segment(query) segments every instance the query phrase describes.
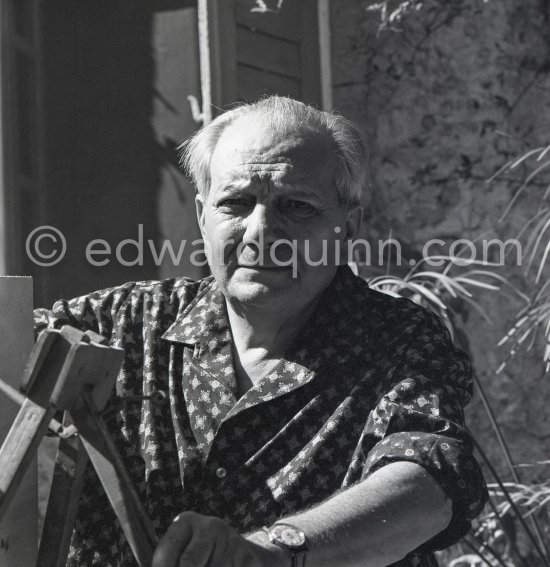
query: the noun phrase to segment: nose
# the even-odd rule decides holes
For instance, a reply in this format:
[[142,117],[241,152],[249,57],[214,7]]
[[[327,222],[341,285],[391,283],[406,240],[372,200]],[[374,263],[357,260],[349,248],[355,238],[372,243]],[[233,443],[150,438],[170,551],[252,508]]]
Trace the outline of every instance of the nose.
[[256,203],[255,207],[246,218],[245,223],[246,227],[243,237],[243,244],[254,244],[257,246],[263,245],[264,247],[268,247],[274,243],[277,239],[284,237],[282,229],[276,216],[276,212],[269,204],[261,203]]

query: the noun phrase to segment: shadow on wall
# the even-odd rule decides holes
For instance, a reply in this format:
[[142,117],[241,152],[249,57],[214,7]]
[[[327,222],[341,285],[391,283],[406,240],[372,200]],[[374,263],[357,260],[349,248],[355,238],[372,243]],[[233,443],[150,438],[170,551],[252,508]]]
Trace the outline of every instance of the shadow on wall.
[[156,277],[156,268],[150,265],[133,268],[111,263],[107,269],[91,266],[85,259],[86,244],[97,237],[115,243],[125,238],[135,238],[136,226],[143,222],[147,234],[156,234],[155,195],[159,177],[159,166],[151,125],[153,65],[151,53],[151,12],[146,3],[136,3],[131,0],[54,0],[43,4],[44,85],[46,188],[47,200],[44,223],[59,228],[67,240],[67,255],[55,266],[45,269],[38,275],[47,279],[44,301],[49,303],[56,298],[70,296],[138,277]]
[[[52,267],[35,269],[36,304],[49,306],[54,299],[72,296],[131,280],[152,279],[169,275],[147,251],[148,241],[158,242],[160,238],[170,236],[171,227],[186,223],[195,235],[193,191],[177,168],[174,145],[195,129],[184,95],[198,80],[195,39],[196,14],[195,3],[182,0],[166,2],[123,0],[50,0],[42,4],[41,27],[43,49],[45,134],[44,139],[46,204],[41,223],[57,227],[67,239],[67,250],[64,259]],[[104,265],[92,265],[87,258],[87,247],[96,238],[108,243],[96,245],[95,261]],[[122,263],[115,255],[116,247],[126,239],[143,242],[146,248],[140,256],[139,244],[128,242],[121,250]],[[166,25],[172,20],[179,28],[178,44],[170,39],[176,37]],[[193,65],[180,60],[186,48]],[[159,84],[159,76],[166,82],[165,76],[172,84]],[[185,84],[173,86],[183,76]]]

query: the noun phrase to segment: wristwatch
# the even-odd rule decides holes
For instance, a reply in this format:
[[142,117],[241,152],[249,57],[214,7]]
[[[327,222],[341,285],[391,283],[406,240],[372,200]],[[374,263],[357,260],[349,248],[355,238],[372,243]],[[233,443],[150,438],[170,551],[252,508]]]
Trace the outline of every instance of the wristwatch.
[[280,522],[274,524],[270,527],[264,527],[263,529],[272,543],[286,550],[290,553],[292,562],[290,567],[305,567],[306,557],[308,549],[307,540],[304,532],[289,524]]

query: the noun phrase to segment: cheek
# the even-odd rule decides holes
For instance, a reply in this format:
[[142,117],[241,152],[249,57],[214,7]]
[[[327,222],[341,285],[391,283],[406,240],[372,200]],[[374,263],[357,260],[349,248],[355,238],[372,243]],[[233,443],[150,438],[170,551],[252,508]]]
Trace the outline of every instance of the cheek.
[[243,231],[242,222],[234,219],[229,220],[225,219],[218,219],[214,217],[210,217],[204,224],[203,233],[206,254],[212,269],[216,266],[220,266],[229,263],[230,259],[241,240]]
[[300,230],[300,234],[298,237],[298,241],[304,243],[309,241],[310,248],[320,249],[326,247],[329,249],[334,249],[342,239],[342,231],[336,232],[334,230],[335,225],[323,226],[318,226],[314,227],[302,226]]
[[228,219],[227,217],[220,215],[209,215],[204,224],[204,237],[212,242],[216,241],[221,242],[225,240],[236,239],[243,229],[241,219]]
[[337,265],[342,263],[342,259],[346,256],[344,245],[344,239],[333,230],[327,230],[326,227],[324,231],[316,232],[311,232],[304,238],[299,241],[298,252],[302,263],[312,267],[316,270]]

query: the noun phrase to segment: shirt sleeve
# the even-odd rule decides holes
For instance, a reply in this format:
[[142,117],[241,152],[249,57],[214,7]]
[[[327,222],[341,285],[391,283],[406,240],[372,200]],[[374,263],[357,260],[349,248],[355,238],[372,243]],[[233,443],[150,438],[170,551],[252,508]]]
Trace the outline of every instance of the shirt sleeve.
[[63,299],[56,302],[51,309],[40,308],[34,310],[34,327],[36,336],[46,328],[60,328],[64,325],[70,325],[83,331],[92,330],[109,338],[113,330],[113,323],[120,308],[132,290],[135,284],[127,284],[121,287],[104,289],[79,297],[68,300]]
[[435,315],[422,310],[419,322],[407,326],[404,331],[406,339],[402,348],[395,351],[400,360],[389,373],[384,388],[385,393],[381,397],[367,424],[367,428],[378,441],[368,453],[363,474],[363,478],[387,464],[398,461],[414,462],[424,467],[439,484],[452,501],[452,518],[448,527],[422,547],[432,549],[441,549],[458,541],[471,528],[471,520],[480,513],[487,498],[486,484],[473,454],[473,441],[464,428],[464,406],[470,401],[472,394],[472,371],[470,363],[464,352],[454,346],[447,330]]

